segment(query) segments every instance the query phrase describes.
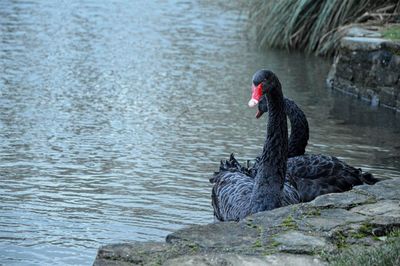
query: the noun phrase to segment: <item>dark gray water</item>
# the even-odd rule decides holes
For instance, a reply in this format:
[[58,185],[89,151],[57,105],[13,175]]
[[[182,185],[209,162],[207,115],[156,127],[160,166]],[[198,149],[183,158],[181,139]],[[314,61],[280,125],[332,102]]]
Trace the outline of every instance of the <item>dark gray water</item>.
[[234,8],[211,1],[76,1],[20,1],[2,0],[0,7],[0,265],[91,265],[99,245],[118,242],[157,240],[162,241],[169,232],[189,224],[205,224],[213,221],[208,178],[218,167],[218,162],[233,152],[242,160],[254,158],[260,151],[264,140],[265,120],[255,120],[254,111],[246,108],[250,94],[250,80],[254,71],[262,67],[274,70],[282,80],[284,93],[298,102],[309,117],[311,135],[308,152],[335,155],[358,167],[362,167],[378,176],[400,177],[400,118],[390,111],[374,109],[345,96],[326,90],[324,81],[331,62],[322,59],[278,51],[259,52],[246,34],[245,16]]

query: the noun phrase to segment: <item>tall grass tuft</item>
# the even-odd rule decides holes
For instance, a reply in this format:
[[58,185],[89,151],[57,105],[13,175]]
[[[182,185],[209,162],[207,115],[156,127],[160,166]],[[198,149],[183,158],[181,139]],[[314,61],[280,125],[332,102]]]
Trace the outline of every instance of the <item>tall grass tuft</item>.
[[400,4],[399,0],[254,0],[250,2],[250,24],[256,28],[257,40],[261,47],[267,46],[285,48],[289,49],[293,48],[300,49],[310,52],[315,52],[320,55],[331,55],[337,47],[339,39],[345,28],[354,23],[385,23],[391,20],[399,20],[400,8]]
[[396,230],[390,234],[387,238],[387,240],[373,247],[362,247],[360,246],[347,249],[343,251],[339,254],[328,257],[328,260],[332,266],[351,266],[355,265],[370,266],[387,266],[400,265],[400,239],[399,235],[400,231]]

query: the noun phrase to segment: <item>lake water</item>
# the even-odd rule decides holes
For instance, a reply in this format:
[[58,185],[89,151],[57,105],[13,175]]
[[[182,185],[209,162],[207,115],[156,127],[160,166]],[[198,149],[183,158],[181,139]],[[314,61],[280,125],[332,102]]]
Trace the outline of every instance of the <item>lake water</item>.
[[220,161],[234,151],[240,161],[254,158],[261,150],[265,134],[265,119],[256,120],[254,110],[248,108],[251,76],[259,68],[273,69],[281,79],[285,94],[298,102],[309,118],[310,140],[307,152],[335,155],[378,176],[400,178],[400,117],[391,111],[372,108],[363,103],[325,88],[325,80],[331,61],[278,50],[258,51],[246,28],[246,15],[234,7],[215,1],[84,1],[20,1],[2,0],[0,4],[0,265],[92,265],[98,246],[119,242],[163,240],[168,233],[190,224],[204,224],[213,222],[210,200],[211,186],[207,180],[218,167]]

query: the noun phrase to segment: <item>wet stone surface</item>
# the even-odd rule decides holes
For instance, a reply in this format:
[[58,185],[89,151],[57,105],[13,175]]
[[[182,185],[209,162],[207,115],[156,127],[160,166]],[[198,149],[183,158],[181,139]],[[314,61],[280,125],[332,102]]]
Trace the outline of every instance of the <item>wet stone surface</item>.
[[307,235],[306,233],[297,231],[289,231],[284,233],[276,235],[273,239],[279,246],[278,250],[282,252],[292,253],[299,254],[312,254],[321,250],[332,250],[331,244],[323,237],[317,236]]
[[216,223],[205,225],[193,225],[177,231],[167,236],[164,243],[153,242],[109,245],[101,247],[98,252],[94,265],[236,265],[323,265],[327,263],[321,255],[336,252],[345,246],[351,245],[362,246],[373,246],[392,231],[400,228],[400,201],[397,196],[400,183],[398,180],[384,180],[372,186],[360,186],[346,193],[328,194],[317,198],[311,202],[294,205],[252,215],[239,222]]

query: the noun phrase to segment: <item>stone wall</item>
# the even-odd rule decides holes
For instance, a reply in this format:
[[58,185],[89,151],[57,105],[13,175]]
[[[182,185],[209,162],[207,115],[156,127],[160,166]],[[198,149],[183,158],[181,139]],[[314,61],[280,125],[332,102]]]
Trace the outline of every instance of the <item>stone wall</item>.
[[327,82],[330,87],[352,95],[369,102],[375,106],[381,106],[400,111],[400,41],[393,41],[381,38],[379,33],[375,31],[371,31],[355,28],[348,31],[347,36],[342,39],[339,51],[335,59],[328,77]]
[[371,186],[367,185],[358,186],[349,192],[323,195],[308,203],[297,204],[255,214],[239,222],[222,222],[205,225],[193,225],[174,232],[166,237],[166,242],[136,242],[129,244],[117,244],[104,246],[99,249],[94,266],[115,265],[269,265],[328,265],[326,254],[334,254],[350,247],[373,247],[385,243],[387,234],[400,228],[400,179],[388,179]]

